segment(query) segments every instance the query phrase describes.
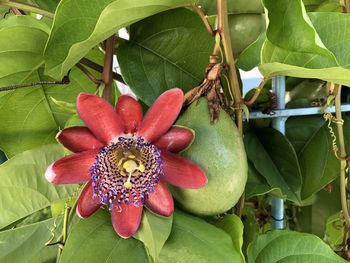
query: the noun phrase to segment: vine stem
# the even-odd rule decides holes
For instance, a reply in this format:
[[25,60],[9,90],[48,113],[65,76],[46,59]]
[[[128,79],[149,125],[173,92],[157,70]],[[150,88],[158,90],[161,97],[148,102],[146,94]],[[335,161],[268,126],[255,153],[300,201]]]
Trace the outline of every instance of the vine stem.
[[102,80],[105,85],[105,87],[103,91],[103,98],[111,102],[112,100],[113,93],[112,88],[112,80],[113,82],[112,74],[113,70],[112,69],[113,65],[114,47],[115,39],[115,35],[113,35],[107,39],[105,43],[105,56],[104,65],[102,73]]
[[11,8],[11,7],[26,11],[38,14],[45,16],[49,18],[54,18],[54,14],[50,12],[37,7],[32,5],[21,3],[14,1],[8,0],[10,1],[2,1],[0,0],[0,6],[7,6]]
[[224,49],[225,57],[228,68],[228,75],[230,83],[230,88],[234,98],[236,123],[241,135],[243,134],[243,116],[241,106],[242,101],[242,97],[239,84],[238,76],[236,70],[234,57],[232,49],[231,40],[229,30],[228,17],[227,4],[227,0],[217,0],[218,20],[218,31],[220,34],[222,42]]
[[344,0],[344,12],[346,13],[350,13],[350,1],[348,0]]
[[[217,0],[217,10],[218,14],[217,21],[217,31],[220,35],[221,39],[224,49],[225,59],[228,69],[228,73],[230,94],[232,94],[234,102],[235,114],[235,120],[240,134],[243,138],[243,112],[241,106],[242,100],[243,102],[236,69],[234,57],[232,49],[230,33],[229,32],[228,16],[227,5],[227,0]],[[235,207],[235,213],[240,217],[241,217],[244,206],[245,193],[243,193]]]
[[343,214],[347,228],[348,227],[349,229],[350,225],[350,218],[347,204],[346,189],[345,169],[347,164],[346,159],[347,153],[346,155],[345,142],[344,137],[343,126],[341,123],[342,119],[341,104],[341,85],[337,85],[336,88],[335,103],[337,123],[338,138],[340,153],[342,159],[340,161],[340,185],[341,203]]

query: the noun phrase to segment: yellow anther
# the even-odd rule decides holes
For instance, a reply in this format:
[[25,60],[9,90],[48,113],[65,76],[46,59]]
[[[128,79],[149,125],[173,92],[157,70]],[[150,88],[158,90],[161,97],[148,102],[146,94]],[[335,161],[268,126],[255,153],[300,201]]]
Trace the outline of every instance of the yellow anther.
[[145,166],[141,163],[138,168],[139,171],[143,173],[145,170]]
[[123,163],[123,168],[127,171],[125,172],[131,173],[137,169],[138,169],[138,166],[136,162],[132,160],[128,160]]

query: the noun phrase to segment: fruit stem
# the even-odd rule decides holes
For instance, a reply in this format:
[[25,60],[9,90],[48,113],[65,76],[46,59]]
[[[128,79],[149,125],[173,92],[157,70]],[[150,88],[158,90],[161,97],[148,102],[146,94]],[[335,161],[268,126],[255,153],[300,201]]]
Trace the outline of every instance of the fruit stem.
[[19,2],[8,0],[10,1],[0,1],[0,6],[4,6],[13,7],[22,10],[38,14],[45,16],[49,18],[54,18],[54,14],[48,11],[42,9],[35,6],[29,5],[30,4],[18,3]]
[[342,121],[343,121],[342,117],[341,106],[341,85],[336,85],[335,92],[336,92],[335,99],[336,116],[337,122],[336,122],[338,134],[338,138],[340,153],[340,185],[341,203],[343,215],[347,227],[349,228],[350,226],[350,218],[347,204],[346,189],[345,171],[347,164],[346,158],[347,156],[345,146],[344,134],[343,129]]
[[241,135],[243,134],[243,116],[241,106],[242,101],[242,97],[239,82],[235,64],[234,56],[233,54],[230,35],[229,30],[228,17],[227,4],[227,0],[217,0],[218,20],[218,31],[220,34],[224,50],[226,62],[228,69],[228,75],[230,83],[230,88],[234,98],[235,118],[236,123],[238,128]]

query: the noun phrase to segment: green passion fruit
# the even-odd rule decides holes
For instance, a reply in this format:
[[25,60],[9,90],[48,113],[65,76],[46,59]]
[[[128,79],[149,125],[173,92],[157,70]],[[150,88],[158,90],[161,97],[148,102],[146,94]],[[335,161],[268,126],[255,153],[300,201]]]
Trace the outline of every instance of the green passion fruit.
[[236,204],[244,190],[247,179],[248,168],[246,155],[242,138],[235,124],[227,113],[221,110],[219,120],[215,125],[211,125],[207,101],[204,97],[198,101],[193,103],[182,115],[175,124],[194,129],[196,136],[192,145],[182,153],[183,156],[193,161],[202,167],[206,172],[208,179],[208,184],[204,187],[200,189],[183,189],[171,187],[172,194],[180,206],[191,213],[202,216],[219,214],[225,212]]

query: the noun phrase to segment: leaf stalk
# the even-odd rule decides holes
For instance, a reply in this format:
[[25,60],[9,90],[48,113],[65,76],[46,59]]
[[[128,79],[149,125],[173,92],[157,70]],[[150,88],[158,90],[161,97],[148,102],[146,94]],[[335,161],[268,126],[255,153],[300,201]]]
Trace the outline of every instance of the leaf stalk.
[[54,14],[48,11],[47,11],[35,6],[10,0],[8,1],[2,1],[0,0],[0,6],[7,6],[11,8],[15,8],[26,11],[34,13],[39,14],[52,19],[54,18]]
[[202,7],[198,5],[194,5],[193,7],[194,9],[197,13],[203,22],[208,32],[211,36],[215,36],[215,33],[212,28],[209,22],[207,17],[201,8]]

